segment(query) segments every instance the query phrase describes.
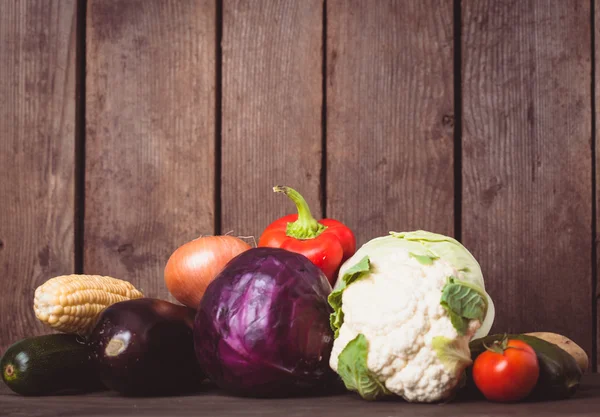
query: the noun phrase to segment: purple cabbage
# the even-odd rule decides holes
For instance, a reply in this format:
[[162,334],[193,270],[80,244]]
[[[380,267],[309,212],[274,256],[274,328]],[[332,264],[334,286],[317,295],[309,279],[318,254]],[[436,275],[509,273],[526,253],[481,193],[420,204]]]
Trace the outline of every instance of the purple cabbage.
[[208,287],[201,301],[195,318],[194,337],[196,355],[202,368],[219,387],[236,395],[259,397],[280,397],[323,393],[331,385],[335,385],[335,374],[330,370],[328,362],[333,342],[333,333],[328,322],[331,310],[326,298],[332,289],[323,273],[303,255],[276,248],[255,248],[244,252],[229,262],[224,269]]

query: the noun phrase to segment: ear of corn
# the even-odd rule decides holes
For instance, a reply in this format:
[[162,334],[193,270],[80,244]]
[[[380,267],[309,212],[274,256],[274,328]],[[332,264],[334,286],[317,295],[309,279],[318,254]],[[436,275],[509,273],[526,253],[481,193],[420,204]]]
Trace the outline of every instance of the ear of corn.
[[131,283],[107,276],[89,275],[65,275],[50,279],[35,290],[34,309],[36,317],[44,323],[59,331],[67,333],[87,334],[93,327],[101,311],[114,303],[143,297],[142,293],[135,288]]

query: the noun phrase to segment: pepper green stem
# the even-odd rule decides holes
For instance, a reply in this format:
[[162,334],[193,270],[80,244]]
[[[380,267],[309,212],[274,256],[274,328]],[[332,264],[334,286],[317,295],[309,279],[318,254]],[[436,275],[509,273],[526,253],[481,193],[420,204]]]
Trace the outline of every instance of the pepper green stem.
[[291,199],[296,205],[298,213],[298,219],[294,222],[288,222],[286,229],[286,235],[293,238],[300,239],[311,239],[320,235],[327,227],[319,223],[312,215],[307,203],[300,193],[290,187],[284,186],[275,186],[272,191],[283,193]]

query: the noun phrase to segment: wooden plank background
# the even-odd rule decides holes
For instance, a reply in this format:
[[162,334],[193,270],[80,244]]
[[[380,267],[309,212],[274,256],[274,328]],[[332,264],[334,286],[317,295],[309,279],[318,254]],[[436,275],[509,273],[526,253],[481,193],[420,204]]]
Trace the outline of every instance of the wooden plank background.
[[322,0],[286,1],[271,1],[225,0],[223,4],[222,79],[222,171],[221,179],[222,205],[222,233],[257,237],[271,221],[294,210],[294,204],[283,195],[273,193],[272,188],[276,185],[288,185],[300,190],[317,215],[321,214],[320,202],[322,75]]
[[453,55],[453,33],[452,0],[435,0],[403,2],[386,1],[376,2],[333,0],[328,2],[327,53],[327,215],[342,219],[356,232],[359,244],[390,231],[424,229],[454,236],[454,160]]
[[169,256],[181,243],[201,235],[214,233],[215,53],[215,5],[214,1],[110,0],[89,0],[87,9],[85,217],[84,272],[126,277],[148,296],[168,297],[163,279],[163,270]]
[[5,2],[0,13],[0,96],[3,102],[0,106],[0,278],[3,293],[0,297],[0,353],[10,344],[29,334],[38,334],[45,331],[33,316],[32,303],[35,288],[52,276],[74,271],[74,244],[75,200],[74,191],[75,157],[75,66],[77,10],[76,0],[58,1],[35,0],[29,1]]
[[168,255],[179,245],[201,234],[226,233],[258,237],[270,220],[294,210],[292,204],[270,190],[276,184],[292,185],[305,195],[315,214],[338,218],[354,228],[360,244],[389,230],[426,229],[459,237],[480,261],[498,312],[494,331],[552,330],[566,334],[586,349],[595,366],[598,346],[596,226],[599,218],[596,140],[598,77],[595,64],[599,5],[590,0],[463,0],[255,0],[14,0],[4,5],[0,19],[0,166],[0,318],[0,352],[20,337],[45,332],[32,316],[31,301],[34,288],[52,276],[74,272],[109,274],[130,280],[151,296],[168,298],[162,275]]
[[589,2],[553,0],[544,2],[529,1],[509,2],[465,2],[462,27],[463,67],[463,96],[462,172],[463,178],[462,242],[470,248],[483,267],[486,283],[498,308],[494,330],[524,332],[532,330],[566,332],[588,351],[592,351],[592,312],[590,295],[592,291],[591,230],[592,218],[591,80],[591,35]]

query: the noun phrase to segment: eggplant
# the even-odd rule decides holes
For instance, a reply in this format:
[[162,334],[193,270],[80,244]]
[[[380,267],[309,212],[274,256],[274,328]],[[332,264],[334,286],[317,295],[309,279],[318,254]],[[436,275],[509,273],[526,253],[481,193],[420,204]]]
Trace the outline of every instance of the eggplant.
[[127,396],[173,395],[192,392],[199,387],[204,377],[194,353],[193,327],[196,310],[158,299],[143,298],[115,303],[102,312],[89,338],[95,357],[98,372],[103,383],[109,388]]

